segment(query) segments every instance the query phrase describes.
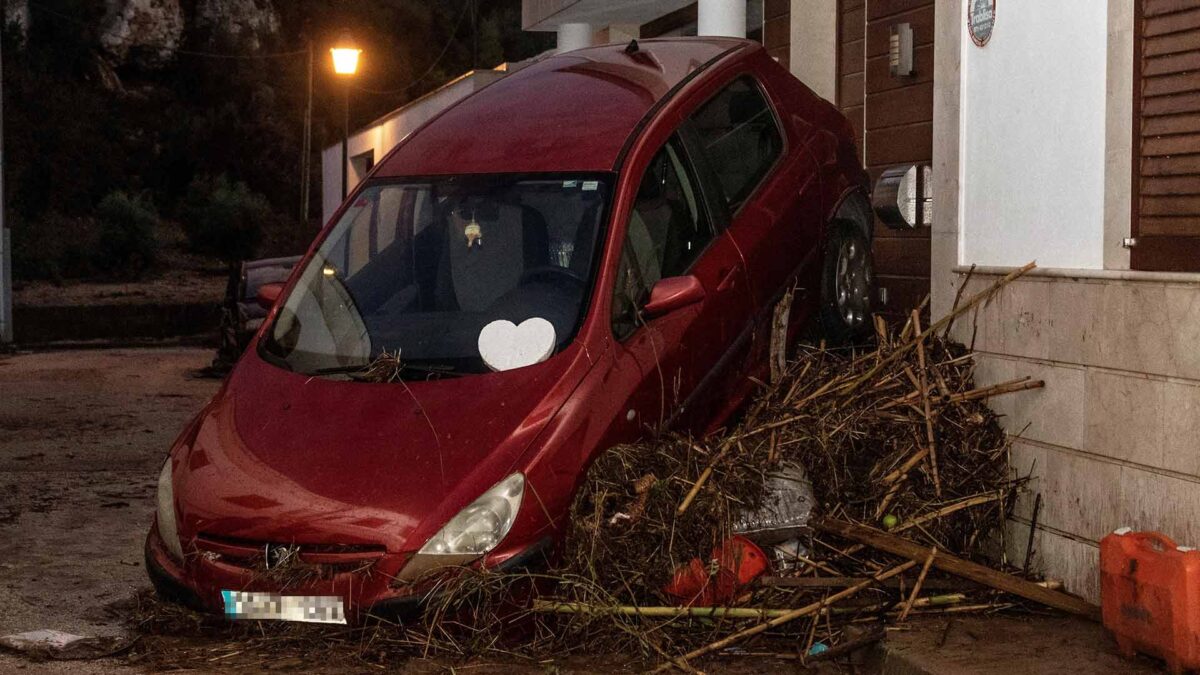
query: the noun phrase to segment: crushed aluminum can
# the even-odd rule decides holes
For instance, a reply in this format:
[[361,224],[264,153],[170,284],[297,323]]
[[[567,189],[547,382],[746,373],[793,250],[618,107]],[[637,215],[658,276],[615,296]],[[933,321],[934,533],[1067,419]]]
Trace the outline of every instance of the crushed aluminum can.
[[733,533],[745,536],[760,545],[768,546],[793,540],[810,533],[808,526],[815,500],[811,484],[803,467],[794,463],[782,463],[778,470],[767,476],[767,492],[763,504],[756,511],[740,513],[733,524]]

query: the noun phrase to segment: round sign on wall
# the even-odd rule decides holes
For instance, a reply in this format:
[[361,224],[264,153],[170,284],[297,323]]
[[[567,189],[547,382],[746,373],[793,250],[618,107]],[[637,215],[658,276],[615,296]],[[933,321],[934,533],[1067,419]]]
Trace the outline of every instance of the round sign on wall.
[[973,42],[979,47],[983,47],[990,39],[995,21],[996,5],[996,0],[968,0],[967,21],[969,33]]

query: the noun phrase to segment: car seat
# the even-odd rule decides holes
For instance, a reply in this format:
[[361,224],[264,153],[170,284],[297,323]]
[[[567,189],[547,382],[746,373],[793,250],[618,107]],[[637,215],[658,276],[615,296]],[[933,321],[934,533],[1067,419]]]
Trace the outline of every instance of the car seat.
[[468,241],[467,228],[473,216],[468,211],[466,216],[458,210],[448,210],[445,220],[445,236],[439,273],[437,308],[441,310],[459,309],[471,312],[483,312],[501,297],[516,287],[525,271],[546,264],[549,256],[548,233],[545,221],[539,212],[529,207],[512,204],[498,204],[489,214],[478,213],[475,222],[480,226],[480,238],[472,242]]

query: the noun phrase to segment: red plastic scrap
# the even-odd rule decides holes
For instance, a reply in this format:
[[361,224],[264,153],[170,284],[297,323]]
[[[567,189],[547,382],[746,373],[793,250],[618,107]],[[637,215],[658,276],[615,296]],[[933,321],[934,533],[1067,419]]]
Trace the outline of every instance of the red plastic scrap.
[[699,558],[694,558],[686,565],[676,570],[671,581],[663,589],[665,593],[675,599],[683,606],[714,606],[727,604],[736,599],[742,590],[769,569],[769,562],[763,550],[747,538],[735,535],[714,548],[707,563]]

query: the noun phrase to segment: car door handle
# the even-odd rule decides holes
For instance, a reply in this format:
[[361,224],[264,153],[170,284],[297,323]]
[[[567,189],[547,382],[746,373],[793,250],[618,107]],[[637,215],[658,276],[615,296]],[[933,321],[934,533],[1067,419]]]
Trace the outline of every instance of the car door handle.
[[737,278],[741,271],[741,264],[736,264],[728,268],[724,269],[719,273],[720,277],[717,287],[718,292],[724,291],[735,286]]

